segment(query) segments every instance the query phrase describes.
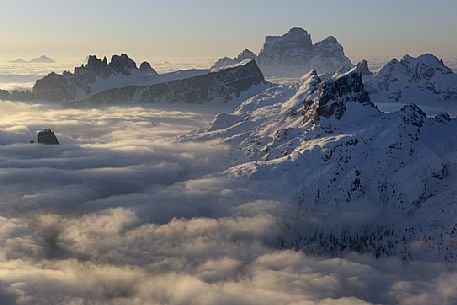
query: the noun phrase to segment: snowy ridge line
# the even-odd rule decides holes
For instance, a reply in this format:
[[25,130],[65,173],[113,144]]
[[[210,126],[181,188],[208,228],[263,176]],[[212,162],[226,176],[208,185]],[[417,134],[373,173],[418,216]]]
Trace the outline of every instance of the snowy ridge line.
[[456,261],[457,207],[457,140],[454,135],[457,125],[457,121],[444,112],[431,119],[416,105],[409,105],[394,113],[381,113],[371,100],[362,81],[362,72],[359,65],[348,72],[323,80],[313,70],[296,84],[275,86],[247,100],[231,114],[219,114],[209,127],[181,140],[219,140],[232,146],[239,162],[222,175],[237,181],[247,179],[249,188],[262,198],[273,198],[295,204],[300,212],[292,219],[285,220],[289,229],[282,241],[282,247],[300,249],[322,255],[339,255],[350,251],[367,252],[380,256],[398,255],[406,260]]

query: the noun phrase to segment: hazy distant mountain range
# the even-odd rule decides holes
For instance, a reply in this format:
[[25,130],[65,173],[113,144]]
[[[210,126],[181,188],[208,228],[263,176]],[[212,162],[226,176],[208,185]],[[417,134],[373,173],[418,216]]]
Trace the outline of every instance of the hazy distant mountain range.
[[42,63],[44,64],[55,63],[56,61],[50,58],[45,55],[42,55],[42,56],[32,59],[29,61],[26,60],[21,58],[10,61],[10,63],[22,64],[31,63]]

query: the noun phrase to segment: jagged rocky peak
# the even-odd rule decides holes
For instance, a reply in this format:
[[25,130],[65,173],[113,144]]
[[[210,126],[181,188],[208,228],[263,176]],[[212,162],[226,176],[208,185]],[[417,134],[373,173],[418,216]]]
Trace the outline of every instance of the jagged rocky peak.
[[246,59],[256,58],[258,64],[264,75],[271,77],[287,77],[298,78],[314,69],[321,73],[333,73],[343,66],[348,69],[352,66],[350,60],[345,56],[343,48],[335,37],[331,36],[318,43],[313,44],[310,33],[299,27],[293,27],[286,33],[280,36],[267,36],[262,49],[257,57],[251,51],[246,50],[235,58],[224,57],[215,63],[212,69],[218,69],[239,63]]
[[102,60],[95,55],[87,56],[87,63],[75,68],[73,74],[67,71],[60,75],[53,72],[35,83],[32,94],[35,98],[58,102],[62,102],[83,99],[95,93],[115,87],[136,85],[144,83],[148,84],[154,81],[158,75],[149,63],[145,62],[138,68],[135,62],[125,54],[113,55],[109,63],[105,56]]
[[100,59],[95,55],[89,55],[87,58],[87,64],[80,67],[75,68],[75,74],[84,74],[88,72],[94,73],[97,75],[101,75],[108,76],[114,73],[118,73],[126,75],[130,75],[133,71],[138,71],[150,73],[154,70],[154,74],[157,74],[153,68],[151,67],[149,63],[145,62],[142,63],[143,68],[138,69],[136,62],[130,58],[127,54],[123,54],[119,55],[113,55],[109,64],[106,57]]
[[313,44],[310,34],[305,30],[301,28],[292,28],[289,32],[281,36],[268,36],[265,41],[263,48],[258,57],[259,66],[266,76],[276,76],[299,77],[314,69],[321,73],[333,73],[341,67],[351,68],[351,61],[345,56],[343,48],[336,38],[331,36],[315,44]]
[[123,74],[131,74],[131,71],[136,70],[138,70],[136,63],[131,59],[129,58],[127,54],[124,54],[120,55],[113,55],[110,63],[109,66],[113,71]]
[[87,64],[80,67],[75,68],[75,74],[79,74],[84,73],[87,71],[94,72],[92,73],[99,74],[103,72],[103,71],[107,69],[108,65],[107,59],[105,56],[103,59],[99,59],[96,55],[89,55],[87,60]]
[[445,65],[442,60],[438,59],[437,57],[432,54],[423,54],[416,58],[413,57],[407,54],[400,60],[400,64],[410,69],[410,72],[414,73],[418,73],[418,77],[430,78],[435,71],[439,71],[445,74],[453,74],[452,70]]
[[123,88],[117,88],[98,93],[81,102],[93,104],[118,103],[132,102],[161,102],[202,103],[216,101],[229,102],[241,98],[244,94],[249,95],[265,89],[265,87],[254,88],[258,85],[269,85],[265,80],[263,75],[256,63],[255,59],[229,68],[223,69],[203,75],[196,76],[184,79],[155,84],[148,86],[131,86]]
[[304,122],[309,122],[316,124],[319,122],[321,117],[325,118],[329,118],[333,117],[339,120],[343,117],[346,111],[348,103],[355,103],[375,109],[374,105],[371,101],[369,96],[364,87],[362,79],[362,73],[358,66],[344,74],[338,76],[332,79],[321,82],[318,90],[317,95],[311,95],[307,97],[304,102]]
[[155,69],[153,69],[151,65],[147,62],[146,61],[142,63],[141,64],[139,70],[144,73],[147,73],[156,75],[158,74]]
[[219,70],[224,68],[242,63],[244,61],[254,59],[257,57],[253,52],[248,49],[243,50],[238,56],[234,58],[224,57],[218,60],[210,69],[213,70]]
[[241,62],[245,60],[249,60],[254,59],[257,57],[251,50],[247,49],[243,50],[235,59],[237,62]]
[[369,69],[368,62],[367,60],[363,60],[357,64],[357,66],[359,69],[363,77],[364,76],[369,76],[373,75],[372,71]]

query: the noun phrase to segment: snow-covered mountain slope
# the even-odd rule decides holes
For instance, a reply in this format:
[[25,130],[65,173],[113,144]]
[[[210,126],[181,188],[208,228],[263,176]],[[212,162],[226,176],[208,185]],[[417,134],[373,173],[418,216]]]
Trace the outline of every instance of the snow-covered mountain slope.
[[92,105],[109,103],[156,102],[163,102],[172,103],[176,102],[187,103],[203,103],[212,101],[229,102],[236,102],[254,95],[270,86],[265,80],[255,61],[254,59],[236,66],[207,74],[148,86],[132,86],[108,90],[93,95],[79,103]]
[[363,85],[359,66],[350,71],[329,80],[322,80],[314,71],[303,77],[297,85],[275,86],[247,100],[233,114],[219,114],[209,128],[190,136],[194,140],[220,139],[231,146],[240,163],[222,174],[236,181],[248,181],[247,187],[259,197],[275,198],[296,204],[301,212],[288,222],[289,232],[283,241],[283,246],[302,249],[319,254],[331,255],[349,251],[370,252],[378,256],[399,255],[405,259],[432,259],[453,261],[457,259],[457,144],[457,121],[444,114],[431,119],[416,105],[405,106],[400,112],[386,114],[379,111],[370,98]]
[[125,54],[113,56],[109,64],[106,58],[100,60],[95,56],[89,56],[87,64],[75,68],[74,73],[65,72],[61,75],[52,73],[37,81],[33,89],[33,97],[39,99],[58,102],[75,101],[85,99],[94,94],[107,90],[115,88],[120,88],[128,86],[144,86],[188,78],[193,76],[206,74],[209,70],[198,70],[178,71],[160,75],[153,69],[149,63],[143,62],[138,69],[135,62]]
[[415,103],[419,105],[429,105],[441,102],[453,102],[457,103],[457,75],[440,60],[433,55],[429,54],[425,54],[416,58],[406,55],[400,61],[393,59],[371,78],[366,83],[366,87],[372,99],[376,103]]
[[[287,33],[281,36],[267,36],[265,42],[261,51],[256,58],[259,66],[265,76],[270,77],[282,77],[293,78],[300,77],[312,70],[316,70],[320,73],[333,73],[342,67],[351,68],[351,61],[345,56],[343,48],[335,38],[331,36],[318,43],[313,44],[310,34],[302,28],[294,27]],[[246,50],[236,58],[231,58],[225,57],[217,61],[212,68],[217,69],[227,66],[239,63],[245,59],[250,59],[256,57],[251,51]]]

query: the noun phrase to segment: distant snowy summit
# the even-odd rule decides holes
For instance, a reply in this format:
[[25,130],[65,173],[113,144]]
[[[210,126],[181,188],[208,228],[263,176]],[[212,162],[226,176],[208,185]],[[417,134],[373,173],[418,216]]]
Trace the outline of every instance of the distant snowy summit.
[[351,62],[344,52],[343,48],[336,39],[335,37],[329,37],[320,42],[313,44],[310,34],[302,28],[294,27],[287,33],[281,36],[267,36],[263,47],[258,56],[248,50],[243,51],[239,56],[233,59],[226,57],[217,61],[211,69],[219,69],[225,65],[231,65],[242,62],[246,57],[253,58],[255,57],[261,70],[266,77],[300,77],[312,70],[316,70],[320,73],[333,73],[342,67],[351,68]]
[[52,59],[45,55],[43,55],[41,56],[33,59],[29,61],[26,60],[21,58],[10,61],[10,63],[22,64],[31,63],[42,63],[44,64],[55,63],[56,61]]
[[429,54],[425,54],[415,58],[408,55],[404,56],[401,60],[393,59],[370,78],[366,82],[366,88],[375,103],[403,103],[401,104],[415,103],[421,105],[429,105],[441,102],[457,102],[457,75],[440,60],[436,56]]

